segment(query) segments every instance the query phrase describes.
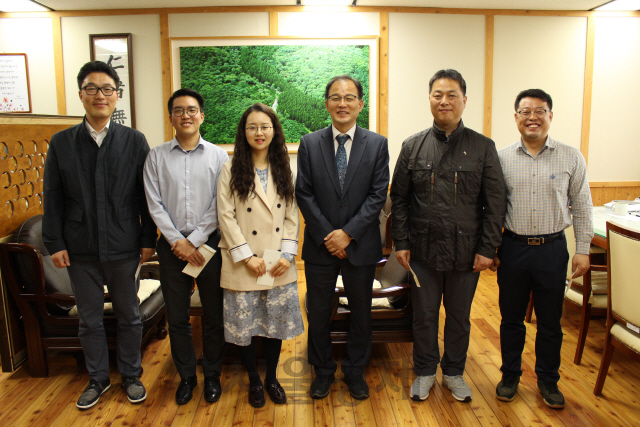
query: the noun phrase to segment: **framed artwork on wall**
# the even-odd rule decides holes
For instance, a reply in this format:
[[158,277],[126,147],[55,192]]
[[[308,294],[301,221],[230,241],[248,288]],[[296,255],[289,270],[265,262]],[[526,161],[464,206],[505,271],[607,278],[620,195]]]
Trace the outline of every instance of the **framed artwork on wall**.
[[0,112],[9,113],[32,113],[31,104],[27,55],[23,53],[0,53]]
[[118,94],[119,98],[112,119],[116,122],[130,127],[135,128],[134,76],[133,69],[132,36],[129,32],[124,34],[93,34],[89,35],[90,41],[90,53],[92,61],[101,61],[106,63],[116,71],[121,81],[121,85],[118,89]]
[[376,130],[377,96],[378,37],[364,37],[362,38],[334,39],[247,38],[231,39],[172,39],[172,90],[187,88],[195,90],[202,94],[205,100],[205,118],[200,130],[204,139],[217,144],[233,144],[237,125],[242,114],[251,104],[259,102],[269,105],[276,111],[283,126],[287,143],[298,143],[301,136],[331,125],[331,119],[325,108],[324,90],[326,85],[333,76],[347,74],[359,79],[363,86],[364,107],[358,118],[358,125],[368,129]]

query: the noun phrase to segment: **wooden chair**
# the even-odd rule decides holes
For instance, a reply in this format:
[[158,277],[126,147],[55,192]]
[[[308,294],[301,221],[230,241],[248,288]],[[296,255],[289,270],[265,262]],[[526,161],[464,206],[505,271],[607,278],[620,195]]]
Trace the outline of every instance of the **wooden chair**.
[[605,347],[594,389],[594,395],[601,395],[615,347],[627,355],[640,361],[640,311],[637,306],[640,299],[640,282],[637,271],[637,264],[640,259],[640,232],[632,231],[608,222],[607,223],[608,261],[607,265],[608,275],[607,331],[605,341]]
[[607,269],[606,265],[597,265],[591,264],[590,268],[582,277],[572,278],[572,269],[571,260],[576,251],[576,245],[572,226],[565,230],[567,237],[567,243],[570,259],[567,269],[567,281],[570,281],[570,286],[566,293],[565,298],[567,307],[573,307],[577,309],[581,312],[581,321],[578,336],[576,351],[574,358],[574,364],[580,364],[584,348],[591,316],[605,316],[607,308]]
[[[67,313],[76,304],[66,270],[55,267],[42,241],[42,215],[38,215],[26,220],[13,235],[14,243],[0,243],[0,264],[4,283],[18,307],[24,323],[30,372],[32,377],[44,377],[48,375],[47,350],[82,351],[78,336],[79,320],[77,316],[71,316]],[[143,324],[143,346],[153,335],[161,339],[166,337],[166,310],[161,290],[159,289],[140,305],[140,313]],[[109,349],[115,350],[117,322],[115,315],[104,315],[104,324]],[[145,264],[141,271],[141,278],[159,279],[159,269],[157,265]]]

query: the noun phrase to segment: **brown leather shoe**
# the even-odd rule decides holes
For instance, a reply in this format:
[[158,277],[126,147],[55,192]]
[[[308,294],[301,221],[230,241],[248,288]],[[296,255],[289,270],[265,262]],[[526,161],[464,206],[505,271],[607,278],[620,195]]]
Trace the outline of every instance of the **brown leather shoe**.
[[286,403],[287,399],[286,394],[280,383],[276,380],[276,382],[272,384],[268,384],[266,387],[267,392],[270,398],[274,403],[278,404],[282,404]]
[[266,402],[264,395],[264,390],[262,385],[250,387],[248,397],[248,401],[251,406],[255,408],[260,408],[264,406]]

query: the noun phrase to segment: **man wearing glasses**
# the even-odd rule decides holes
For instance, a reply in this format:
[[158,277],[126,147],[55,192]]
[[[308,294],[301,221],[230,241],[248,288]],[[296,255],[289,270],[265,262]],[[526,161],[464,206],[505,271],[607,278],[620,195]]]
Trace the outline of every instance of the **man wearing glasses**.
[[[225,151],[200,137],[199,129],[204,119],[204,99],[198,92],[188,89],[178,89],[168,101],[168,112],[176,134],[174,139],[154,148],[147,158],[144,170],[144,182],[150,213],[162,235],[157,241],[157,250],[160,261],[161,285],[167,310],[172,358],[182,380],[174,396],[178,405],[186,404],[192,399],[193,391],[197,384],[196,369],[197,360],[193,346],[189,313],[193,277],[181,271],[188,265],[204,267],[196,279],[204,315],[204,326],[205,330],[203,367],[204,375],[204,397],[207,402],[216,402],[221,396],[220,376],[225,347],[223,320],[223,295],[220,286],[221,256],[218,246],[220,239],[217,216],[217,185],[219,174],[228,157]],[[205,266],[205,256],[197,249],[204,245],[217,251]]]
[[78,409],[86,409],[96,404],[101,394],[110,389],[108,351],[103,324],[104,286],[108,287],[117,321],[117,360],[123,386],[130,402],[137,403],[144,401],[147,393],[138,378],[141,370],[141,342],[143,326],[140,318],[137,294],[138,286],[136,273],[139,263],[147,261],[155,252],[156,229],[149,215],[143,187],[143,165],[150,148],[143,134],[111,120],[118,98],[119,78],[115,70],[103,62],[95,61],[84,64],[77,76],[80,98],[86,112],[84,122],[52,136],[47,158],[44,179],[44,199],[43,240],[56,267],[67,268],[75,296],[80,321],[79,334],[90,378],[88,386],[77,401]]
[[[398,261],[418,279],[412,283],[414,345],[413,350],[414,367],[417,376],[411,388],[410,397],[415,400],[426,400],[436,380],[436,372],[439,362],[443,375],[442,385],[450,389],[453,397],[460,402],[472,401],[472,393],[463,376],[465,368],[470,332],[470,311],[480,273],[492,264],[496,249],[501,241],[501,228],[506,205],[506,193],[502,172],[494,141],[464,126],[461,117],[466,105],[466,82],[457,70],[446,69],[436,72],[429,81],[429,104],[434,119],[433,126],[410,137],[404,141],[395,169],[391,188],[392,210],[392,232]],[[438,345],[439,310],[442,300],[446,313],[446,321],[444,329],[444,352],[441,360]]]
[[327,85],[325,90],[326,108],[332,119],[332,126],[301,137],[298,155],[298,172],[296,184],[296,198],[306,224],[302,257],[305,263],[309,320],[308,359],[315,369],[316,377],[310,387],[310,396],[316,400],[328,396],[337,366],[332,357],[330,334],[330,320],[337,277],[341,274],[351,313],[346,357],[341,366],[351,395],[354,399],[366,399],[369,395],[369,388],[363,376],[364,370],[370,359],[372,338],[371,319],[372,286],[377,262],[382,256],[378,216],[386,200],[389,179],[388,160],[388,143],[386,138],[356,125],[356,120],[364,105],[362,84],[348,75],[334,77]]
[[572,261],[573,277],[580,277],[588,270],[590,263],[588,255],[593,234],[592,217],[592,202],[584,158],[578,150],[549,138],[548,133],[553,116],[551,96],[539,89],[530,89],[518,93],[515,103],[515,121],[522,139],[499,151],[499,155],[507,187],[508,208],[506,214],[502,244],[494,260],[493,270],[498,269],[499,304],[502,317],[500,331],[503,376],[496,390],[498,400],[510,401],[514,399],[522,372],[521,366],[526,334],[524,319],[532,291],[537,324],[536,345],[535,344],[537,385],[545,404],[552,408],[564,408],[565,398],[558,388],[561,348],[563,335],[560,322],[562,314],[567,266],[569,259],[566,240],[575,236],[565,236],[563,230],[573,223],[576,242],[576,253]]

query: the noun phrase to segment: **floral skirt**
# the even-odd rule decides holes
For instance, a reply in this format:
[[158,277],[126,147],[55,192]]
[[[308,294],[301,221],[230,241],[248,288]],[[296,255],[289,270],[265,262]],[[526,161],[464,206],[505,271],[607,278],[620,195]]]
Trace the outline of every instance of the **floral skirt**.
[[267,290],[255,291],[236,291],[224,288],[224,326],[225,340],[230,343],[243,346],[250,345],[252,336],[260,336],[288,340],[304,332],[304,327],[297,289],[297,281],[286,285]]

